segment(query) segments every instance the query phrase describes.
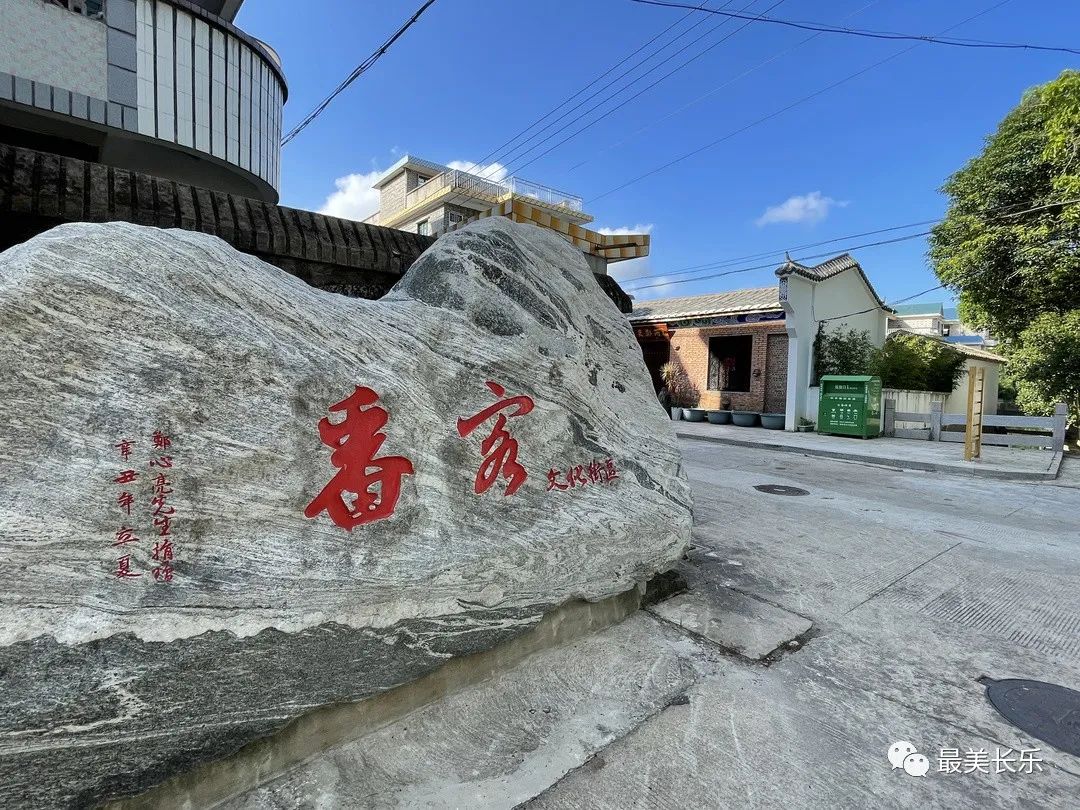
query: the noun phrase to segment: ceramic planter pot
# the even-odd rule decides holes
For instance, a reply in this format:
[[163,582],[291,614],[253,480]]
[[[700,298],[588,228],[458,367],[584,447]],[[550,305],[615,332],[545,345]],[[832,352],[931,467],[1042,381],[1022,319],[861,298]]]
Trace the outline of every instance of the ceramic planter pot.
[[706,413],[705,409],[693,408],[683,408],[683,420],[691,422],[704,422]]
[[731,412],[727,410],[713,410],[707,412],[707,419],[710,424],[729,424],[731,420]]
[[737,411],[732,411],[732,420],[735,425],[745,427],[756,426],[759,414],[755,412]]
[[762,413],[760,416],[762,426],[767,429],[776,430],[783,430],[785,426],[785,413]]

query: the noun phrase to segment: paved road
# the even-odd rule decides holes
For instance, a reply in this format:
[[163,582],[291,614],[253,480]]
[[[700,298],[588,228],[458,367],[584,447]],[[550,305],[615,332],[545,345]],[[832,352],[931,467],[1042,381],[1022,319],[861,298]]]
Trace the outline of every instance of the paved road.
[[[683,451],[696,496],[694,547],[683,567],[690,590],[591,638],[534,656],[515,670],[429,706],[363,740],[344,746],[230,804],[231,808],[398,806],[508,807],[523,803],[545,808],[708,807],[734,804],[747,807],[1075,807],[1080,790],[1080,759],[1045,746],[1004,721],[987,702],[978,677],[1028,677],[1080,688],[1080,470],[1066,465],[1063,479],[1052,484],[1009,484],[687,441]],[[938,773],[941,748],[997,753],[1039,747],[1042,772]],[[886,751],[897,740],[909,741],[928,756],[931,770],[923,779],[889,768]],[[760,493],[756,485],[802,488],[804,496]]]

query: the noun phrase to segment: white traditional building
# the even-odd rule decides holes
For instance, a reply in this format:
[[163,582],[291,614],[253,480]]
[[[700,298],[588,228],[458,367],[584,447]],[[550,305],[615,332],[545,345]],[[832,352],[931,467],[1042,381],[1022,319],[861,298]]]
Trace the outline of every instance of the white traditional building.
[[794,430],[800,418],[817,421],[818,389],[812,386],[814,343],[820,325],[830,332],[835,329],[865,331],[875,346],[883,346],[887,333],[888,317],[892,311],[880,298],[859,263],[849,254],[845,253],[814,266],[805,265],[789,258],[776,272],[779,279],[779,298],[784,309],[789,345],[788,370],[788,391],[785,426],[787,430]]
[[890,309],[882,302],[858,262],[846,253],[816,265],[807,265],[788,259],[776,272],[778,283],[769,287],[639,302],[629,316],[655,384],[659,387],[659,368],[668,361],[679,362],[701,395],[700,408],[718,409],[725,400],[735,409],[784,414],[786,428],[793,431],[801,417],[817,421],[817,388],[812,386],[814,345],[819,325],[828,329],[865,330],[876,346],[884,345]]

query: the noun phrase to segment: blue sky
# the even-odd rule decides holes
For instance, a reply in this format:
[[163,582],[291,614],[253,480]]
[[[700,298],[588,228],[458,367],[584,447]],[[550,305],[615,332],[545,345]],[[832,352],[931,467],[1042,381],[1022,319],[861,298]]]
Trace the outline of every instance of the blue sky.
[[[534,152],[495,155],[514,174],[580,195],[597,228],[649,227],[653,236],[651,257],[617,269],[616,277],[654,275],[664,286],[637,291],[639,299],[774,284],[769,269],[676,284],[670,273],[691,266],[770,251],[775,255],[711,272],[781,260],[787,247],[942,216],[946,199],[936,191],[947,176],[980,150],[984,138],[1030,87],[1079,66],[1080,58],[1062,54],[943,47],[926,44],[661,172],[604,197],[605,192],[906,48],[911,44],[824,34],[804,43],[810,32],[753,23],[632,101],[628,97],[742,25],[710,14],[701,24],[573,114],[596,110]],[[361,215],[371,206],[370,177],[406,153],[445,163],[479,160],[686,13],[619,0],[438,0],[381,61],[340,96],[322,116],[283,150],[282,204]],[[291,92],[284,112],[286,130],[298,121],[420,5],[419,0],[310,0],[302,5],[284,0],[247,0],[238,19],[240,27],[271,44],[282,57]],[[877,30],[934,34],[994,5],[997,0],[783,0],[769,15]],[[1080,5],[1070,0],[1014,0],[951,32],[952,36],[1072,47],[1080,26]],[[882,297],[892,301],[937,284],[925,260],[924,238],[855,252]],[[524,163],[609,108],[615,112],[528,166]],[[733,0],[728,8],[762,14],[777,0]],[[796,257],[902,234],[897,232],[792,253]],[[648,48],[670,42],[704,15],[694,14]],[[620,93],[615,92],[669,56],[673,58]],[[670,114],[717,87],[722,88],[674,115]]]

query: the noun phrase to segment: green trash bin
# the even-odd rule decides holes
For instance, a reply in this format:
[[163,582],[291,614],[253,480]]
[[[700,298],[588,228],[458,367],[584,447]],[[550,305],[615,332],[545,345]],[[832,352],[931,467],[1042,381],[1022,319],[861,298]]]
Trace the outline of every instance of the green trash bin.
[[879,377],[863,375],[844,376],[840,375],[824,375],[820,380],[817,432],[868,438],[879,436],[881,429],[881,382]]

